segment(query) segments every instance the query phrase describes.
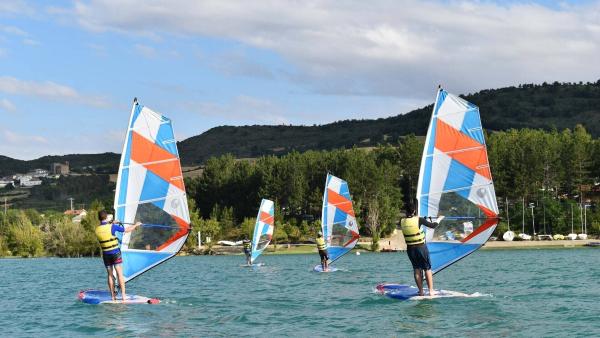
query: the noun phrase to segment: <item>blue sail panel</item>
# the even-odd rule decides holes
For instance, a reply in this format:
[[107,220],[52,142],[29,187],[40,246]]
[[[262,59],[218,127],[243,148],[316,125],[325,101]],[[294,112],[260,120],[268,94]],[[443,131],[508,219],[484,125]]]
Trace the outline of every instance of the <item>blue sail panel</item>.
[[454,243],[450,242],[431,242],[427,244],[430,255],[432,272],[436,273],[464,257],[477,250],[482,245],[476,244],[465,244],[458,242]]

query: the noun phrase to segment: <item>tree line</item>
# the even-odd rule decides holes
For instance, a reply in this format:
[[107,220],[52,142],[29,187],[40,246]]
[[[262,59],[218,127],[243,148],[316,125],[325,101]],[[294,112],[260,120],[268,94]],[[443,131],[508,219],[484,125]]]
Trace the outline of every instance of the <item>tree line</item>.
[[[415,196],[424,139],[410,134],[395,144],[388,144],[370,148],[358,148],[321,151],[292,152],[283,156],[265,156],[250,160],[240,160],[228,155],[209,158],[200,177],[186,179],[192,231],[185,248],[191,250],[196,244],[199,230],[204,240],[210,236],[209,246],[222,239],[237,240],[251,236],[260,200],[265,197],[275,201],[275,224],[274,243],[311,241],[319,228],[325,178],[328,172],[348,181],[361,234],[373,238],[374,245],[396,228],[406,203],[411,203]],[[600,160],[600,139],[594,139],[581,125],[572,130],[554,131],[526,129],[492,132],[487,135],[488,154],[502,218],[497,235],[507,230],[509,220],[513,230],[520,232],[521,223],[525,221],[525,232],[532,234],[532,209],[537,233],[571,233],[571,219],[578,234],[581,224],[587,222],[588,233],[600,235],[600,210],[594,206],[599,194]],[[79,223],[73,223],[69,217],[53,211],[42,213],[32,210],[10,210],[5,214],[0,212],[0,255],[30,256],[49,255],[68,257],[99,255],[99,251],[93,230],[97,223],[96,212],[105,206],[96,201],[88,208],[89,214]],[[509,219],[505,216],[508,201]]]

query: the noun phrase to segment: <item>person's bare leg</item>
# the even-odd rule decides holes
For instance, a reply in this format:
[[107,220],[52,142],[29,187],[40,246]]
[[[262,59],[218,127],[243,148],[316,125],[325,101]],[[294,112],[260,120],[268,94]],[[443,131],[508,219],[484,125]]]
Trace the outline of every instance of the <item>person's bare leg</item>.
[[122,265],[120,264],[116,265],[115,266],[115,267],[117,274],[118,281],[120,286],[121,294],[123,302],[127,301],[126,300],[125,282],[124,279],[122,269]]
[[111,296],[112,300],[116,300],[114,287],[113,272],[113,266],[108,266],[110,267],[106,267],[107,273],[107,280],[109,291],[111,294]]
[[330,270],[329,269],[328,265],[328,261],[327,257],[324,261],[324,266],[326,271]]
[[427,283],[429,290],[429,295],[434,297],[435,293],[433,286],[433,278],[432,271],[430,270],[426,270],[425,273],[425,275]]
[[424,292],[423,291],[423,281],[422,270],[420,269],[414,269],[414,278],[417,285],[418,291],[419,289],[419,295],[422,296],[423,296]]

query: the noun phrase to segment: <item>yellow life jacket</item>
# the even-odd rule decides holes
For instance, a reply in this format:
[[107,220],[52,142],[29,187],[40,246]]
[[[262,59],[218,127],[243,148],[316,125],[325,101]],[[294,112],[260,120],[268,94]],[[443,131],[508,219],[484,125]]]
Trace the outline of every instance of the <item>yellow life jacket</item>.
[[112,233],[112,226],[111,222],[106,224],[101,224],[96,227],[95,232],[103,252],[107,252],[119,248],[118,240]]
[[317,237],[316,239],[317,249],[322,251],[326,250],[326,246],[325,241],[323,237]]
[[249,250],[251,249],[251,242],[249,241],[244,241],[243,244],[244,249]]
[[405,218],[401,220],[401,227],[404,238],[407,245],[416,245],[425,243],[425,236],[423,232],[419,226],[419,218],[415,216],[409,218]]

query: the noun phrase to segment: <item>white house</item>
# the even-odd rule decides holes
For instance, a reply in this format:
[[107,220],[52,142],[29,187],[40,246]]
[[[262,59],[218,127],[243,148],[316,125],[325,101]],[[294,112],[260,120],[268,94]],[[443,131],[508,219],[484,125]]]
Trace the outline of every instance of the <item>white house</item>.
[[12,180],[0,180],[0,188],[4,188],[8,186],[9,185],[15,186],[14,185],[14,181]]
[[35,169],[31,172],[27,174],[30,175],[33,177],[47,177],[48,175],[48,171],[43,169]]
[[22,180],[20,181],[20,185],[23,187],[30,187],[37,186],[42,184],[42,181],[38,179],[29,179],[24,181]]

